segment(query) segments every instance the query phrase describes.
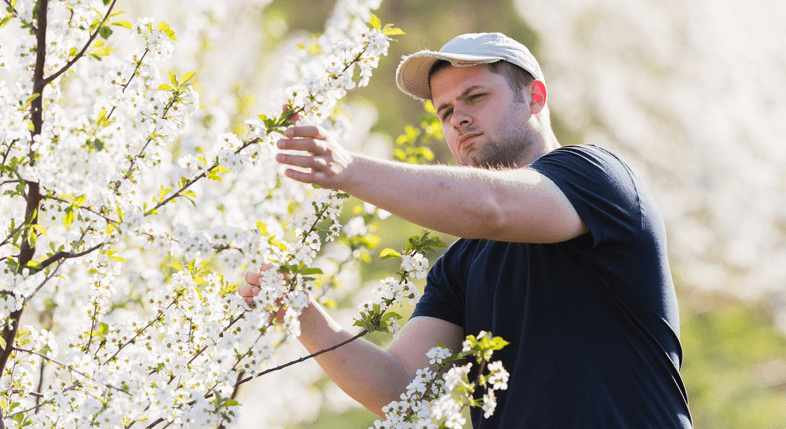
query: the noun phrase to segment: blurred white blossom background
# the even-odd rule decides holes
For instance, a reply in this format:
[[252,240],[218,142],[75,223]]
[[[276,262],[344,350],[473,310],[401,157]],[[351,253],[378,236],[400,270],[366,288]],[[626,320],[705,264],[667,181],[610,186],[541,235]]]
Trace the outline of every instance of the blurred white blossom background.
[[[733,1],[623,0],[517,0],[515,4],[523,19],[539,33],[539,52],[548,83],[551,108],[563,116],[569,127],[582,131],[586,141],[618,151],[646,176],[666,218],[673,274],[682,285],[752,299],[772,298],[779,303],[786,290],[786,85],[783,81],[786,71],[786,2],[774,0]],[[786,332],[786,307],[777,308],[776,324]]]

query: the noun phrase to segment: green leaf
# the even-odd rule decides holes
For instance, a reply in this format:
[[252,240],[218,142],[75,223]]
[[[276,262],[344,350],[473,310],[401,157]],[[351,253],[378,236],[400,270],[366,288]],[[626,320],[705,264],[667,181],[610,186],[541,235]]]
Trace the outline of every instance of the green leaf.
[[265,224],[260,220],[258,220],[256,224],[257,227],[259,231],[262,236],[267,236],[268,234],[267,228]]
[[241,404],[236,400],[230,399],[231,400],[227,400],[223,405],[228,407],[229,406],[233,406]]
[[8,15],[0,21],[0,28],[2,28],[9,22],[10,22],[13,17],[13,15]]
[[390,311],[388,311],[381,317],[380,321],[386,322],[387,321],[392,318],[397,319],[397,320],[402,318],[402,316],[394,312]]
[[182,265],[178,262],[175,262],[168,265],[178,271],[183,271],[184,269]]
[[104,25],[100,27],[99,32],[100,36],[104,39],[108,39],[108,38],[113,32],[109,26]]
[[165,33],[172,40],[178,41],[177,40],[176,36],[175,38],[175,33],[172,29],[171,31],[169,24],[163,21],[160,22],[160,23],[156,25],[156,28]]
[[63,221],[65,226],[68,227],[73,223],[76,217],[75,211],[73,207],[67,207],[65,213],[63,217]]
[[103,322],[102,321],[99,325],[99,335],[104,336],[108,334],[109,330],[109,325]]
[[382,259],[399,258],[401,257],[401,254],[395,250],[394,250],[390,248],[386,248],[381,251],[380,256]]
[[103,4],[106,6],[107,4],[108,6],[111,1],[112,0],[103,0]]
[[164,83],[165,84],[161,84],[158,88],[158,90],[162,90],[173,91],[175,90],[175,88],[168,84]]
[[176,76],[173,72],[169,71],[168,73],[170,80],[175,88],[179,87],[180,85]]
[[185,73],[181,79],[182,83],[182,85],[186,85],[195,75],[196,74],[197,73],[194,71],[189,72]]
[[47,232],[44,226],[37,224],[35,224],[31,226],[36,232],[43,235],[47,235]]
[[164,198],[171,190],[171,188],[167,188],[165,189],[162,184],[160,187],[160,194],[158,199],[159,203],[161,200],[162,202]]
[[127,21],[122,20],[118,21],[115,21],[110,24],[120,26],[127,29],[131,30],[133,28],[131,23]]
[[269,239],[269,244],[274,246],[278,248],[283,251],[287,251],[287,246],[283,243],[279,241],[275,240],[273,240],[272,237],[270,241]]
[[406,34],[404,31],[398,28],[393,27],[393,28],[386,29],[382,32],[387,36],[403,35]]
[[317,268],[309,268],[304,270],[300,273],[303,275],[319,274],[323,274],[323,272],[321,269]]
[[374,29],[380,30],[381,28],[381,23],[378,17],[371,13],[370,24]]

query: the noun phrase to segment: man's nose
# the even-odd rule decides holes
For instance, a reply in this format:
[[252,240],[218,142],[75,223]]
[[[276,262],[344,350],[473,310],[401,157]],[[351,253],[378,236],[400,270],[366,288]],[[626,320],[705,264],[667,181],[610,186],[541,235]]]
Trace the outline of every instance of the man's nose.
[[471,115],[464,109],[459,108],[455,108],[451,118],[451,124],[455,129],[459,130],[471,125],[473,120]]

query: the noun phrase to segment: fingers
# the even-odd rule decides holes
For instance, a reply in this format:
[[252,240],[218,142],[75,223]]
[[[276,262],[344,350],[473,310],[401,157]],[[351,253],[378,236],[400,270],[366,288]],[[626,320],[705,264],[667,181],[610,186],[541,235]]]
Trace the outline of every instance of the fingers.
[[284,150],[306,151],[319,156],[325,152],[325,148],[322,142],[313,138],[282,138],[277,143],[278,148]]
[[305,125],[301,126],[294,126],[289,128],[285,130],[285,136],[289,138],[311,138],[323,140],[327,139],[329,136],[328,132],[323,128],[318,126],[310,125]]
[[252,297],[257,295],[261,289],[256,285],[245,284],[238,287],[238,294],[244,297]]
[[244,300],[247,304],[251,304],[253,301],[253,297],[257,295],[261,289],[260,287],[255,285],[246,284],[242,285],[238,289],[238,293]]
[[246,272],[244,276],[244,280],[249,284],[259,286],[262,275],[261,273],[251,272]]
[[320,171],[306,172],[288,169],[284,171],[288,178],[304,183],[309,184],[322,184],[327,181],[327,177],[325,173]]
[[[244,299],[246,303],[251,304],[253,301],[253,297],[257,295],[261,290],[260,285],[261,284],[262,272],[277,268],[275,264],[267,262],[260,264],[260,272],[246,272],[243,279],[248,283],[238,287],[237,293]],[[287,274],[283,278],[288,279]]]
[[276,157],[277,162],[284,164],[303,168],[324,169],[327,165],[327,161],[323,158],[315,156],[287,154],[278,153]]

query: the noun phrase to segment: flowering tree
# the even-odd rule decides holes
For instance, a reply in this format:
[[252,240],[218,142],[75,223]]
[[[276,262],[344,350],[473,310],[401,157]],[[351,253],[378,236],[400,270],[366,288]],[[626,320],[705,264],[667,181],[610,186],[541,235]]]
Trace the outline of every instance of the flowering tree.
[[[350,89],[365,85],[399,29],[381,23],[371,12],[379,1],[340,1],[317,42],[288,56],[285,90],[280,92],[284,110],[248,120],[245,137],[227,131],[203,140],[187,132],[199,104],[194,72],[162,75],[157,64],[171,56],[177,36],[167,23],[141,18],[133,24],[118,17],[115,0],[9,0],[0,27],[19,34],[13,58],[7,45],[0,46],[0,66],[12,69],[14,83],[0,82],[0,263],[0,351],[0,427],[227,427],[236,420],[238,387],[247,381],[294,364],[312,356],[262,370],[281,343],[299,333],[298,317],[310,295],[325,295],[345,267],[371,247],[367,226],[379,212],[372,206],[343,227],[337,218],[347,194],[304,186],[281,178],[272,147],[281,131],[296,118],[320,124],[340,135],[347,130],[336,104]],[[375,330],[397,331],[399,316],[388,310],[396,301],[418,298],[411,278],[423,278],[429,262],[422,254],[443,243],[426,233],[411,238],[402,254],[387,248],[382,256],[402,260],[399,274],[380,283],[377,300],[363,304],[356,324],[364,328],[356,337]],[[271,261],[276,267],[264,273],[261,292],[250,306],[234,293],[237,285],[225,279],[221,272]],[[111,41],[124,36],[134,37],[133,50],[124,58],[115,55]],[[399,142],[414,159],[428,158],[428,151],[411,149],[411,141]],[[484,355],[483,349],[470,344],[461,357]],[[271,321],[268,313],[284,312],[283,320]],[[451,393],[442,386],[432,400]],[[434,418],[450,417],[443,411]]]

